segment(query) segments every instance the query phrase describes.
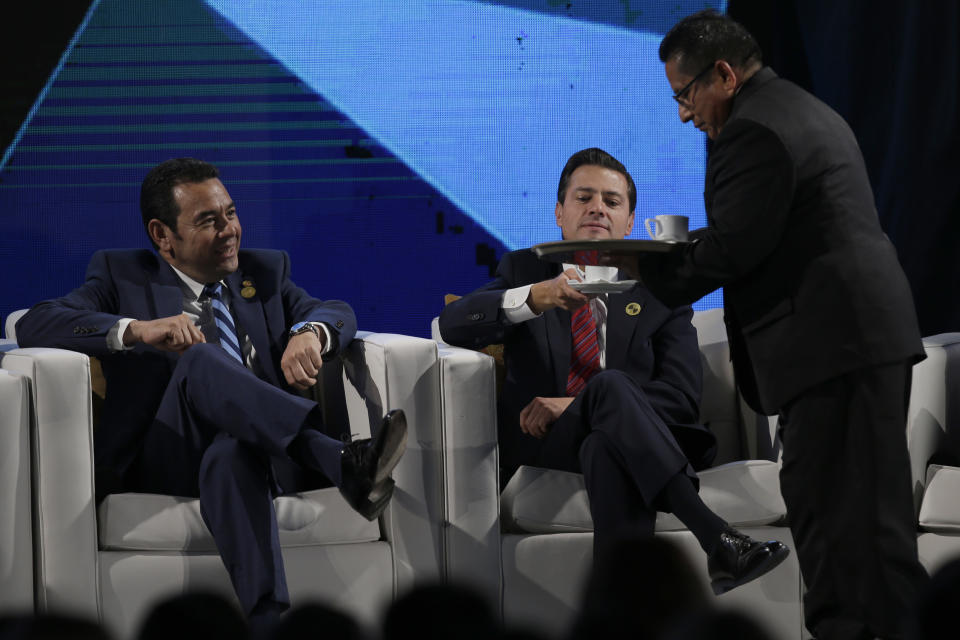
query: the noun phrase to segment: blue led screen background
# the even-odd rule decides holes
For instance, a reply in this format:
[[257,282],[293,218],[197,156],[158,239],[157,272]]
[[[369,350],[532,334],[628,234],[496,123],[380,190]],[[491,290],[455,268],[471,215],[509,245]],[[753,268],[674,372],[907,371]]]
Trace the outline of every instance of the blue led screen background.
[[[79,286],[91,253],[102,247],[149,247],[137,208],[140,181],[151,167],[169,157],[192,156],[215,162],[238,208],[246,246],[284,249],[291,254],[296,282],[318,297],[346,299],[355,308],[362,329],[426,336],[446,293],[464,293],[488,281],[502,252],[560,238],[553,217],[557,178],[568,155],[582,148],[600,145],[626,164],[638,186],[637,222],[632,237],[644,237],[642,219],[661,213],[683,213],[695,228],[705,224],[702,199],[705,142],[702,133],[680,123],[656,51],[662,35],[680,17],[704,7],[704,2],[407,1],[402,3],[342,1],[97,0],[2,161],[0,257],[7,271],[0,290],[0,316]],[[720,306],[719,292],[700,300],[697,309]],[[724,2],[706,3],[723,11]]]

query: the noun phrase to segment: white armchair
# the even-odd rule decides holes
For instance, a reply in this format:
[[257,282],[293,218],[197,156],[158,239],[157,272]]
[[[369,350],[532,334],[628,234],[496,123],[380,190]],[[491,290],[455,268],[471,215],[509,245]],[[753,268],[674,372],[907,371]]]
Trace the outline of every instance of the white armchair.
[[[30,464],[30,391],[28,378],[6,369],[0,369],[0,456],[0,615],[25,613],[33,611],[33,553],[30,499],[31,493]],[[2,365],[5,351],[15,347],[12,341],[0,341],[0,365]]]
[[[33,440],[36,602],[39,611],[63,611],[96,617],[120,638],[130,637],[148,609],[160,597],[197,588],[211,589],[233,598],[229,579],[199,514],[197,499],[130,493],[109,496],[98,506],[94,504],[90,358],[71,351],[31,348],[6,351],[3,366],[31,379],[34,405]],[[325,411],[331,419],[349,420],[349,432],[367,437],[388,409],[403,408],[409,424],[407,452],[392,474],[397,484],[391,504],[379,521],[369,522],[351,510],[336,489],[323,489],[275,499],[290,596],[294,605],[317,597],[336,604],[371,623],[396,593],[417,580],[440,578],[442,566],[442,504],[437,349],[433,341],[397,335],[361,332],[343,356],[342,392],[325,377]]]
[[907,436],[918,521],[918,549],[921,563],[932,573],[949,561],[960,557],[960,333],[947,333],[924,338],[924,345],[927,359],[914,366],[907,429]]
[[[577,611],[592,560],[592,522],[582,475],[522,466],[499,495],[497,489],[495,379],[493,359],[483,354],[443,344],[434,320],[433,336],[440,344],[441,407],[446,465],[457,467],[444,475],[450,524],[447,570],[448,577],[475,584],[500,604],[506,623],[529,624],[557,636],[567,629]],[[721,309],[695,313],[704,372],[701,418],[719,439],[718,466],[701,472],[701,495],[709,507],[744,532],[758,539],[778,539],[793,548],[793,540],[784,522],[786,511],[779,490],[778,446],[772,421],[749,410],[735,387]],[[720,596],[717,603],[747,609],[779,639],[804,638],[801,598],[802,586],[795,552],[785,562],[764,577]],[[706,557],[690,532],[671,514],[659,514],[656,533],[669,538],[683,548],[700,571],[707,589]]]

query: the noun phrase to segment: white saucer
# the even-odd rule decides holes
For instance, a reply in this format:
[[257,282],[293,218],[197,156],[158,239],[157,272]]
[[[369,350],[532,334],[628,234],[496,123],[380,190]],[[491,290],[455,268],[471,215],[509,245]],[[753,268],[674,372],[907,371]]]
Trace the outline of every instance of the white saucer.
[[636,285],[636,280],[624,280],[612,282],[604,280],[588,281],[567,280],[570,287],[582,293],[589,294],[617,293],[627,291]]

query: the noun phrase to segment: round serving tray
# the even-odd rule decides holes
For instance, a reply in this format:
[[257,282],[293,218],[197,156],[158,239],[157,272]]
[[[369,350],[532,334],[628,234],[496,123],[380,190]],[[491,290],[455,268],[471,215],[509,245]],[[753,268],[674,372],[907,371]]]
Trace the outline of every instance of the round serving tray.
[[[591,240],[581,240],[559,241],[544,243],[533,246],[531,250],[542,259],[553,262],[585,264],[591,264],[592,260],[581,252],[616,253],[667,253],[679,250],[689,243],[673,241],[632,239],[595,239]],[[574,252],[580,254],[575,257]]]

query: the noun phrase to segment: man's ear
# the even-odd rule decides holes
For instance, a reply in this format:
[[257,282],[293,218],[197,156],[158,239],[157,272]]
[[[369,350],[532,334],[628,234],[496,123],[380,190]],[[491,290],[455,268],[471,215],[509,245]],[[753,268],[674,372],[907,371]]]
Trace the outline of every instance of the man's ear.
[[631,211],[629,215],[624,236],[625,238],[629,236],[632,231],[635,220],[635,211]]
[[555,209],[555,215],[557,226],[562,228],[562,210],[563,208],[561,203],[557,202]]
[[727,61],[721,59],[716,62],[716,70],[721,80],[722,86],[724,89],[732,93],[737,89],[738,83],[737,73]]
[[147,228],[149,237],[162,253],[171,251],[171,237],[173,232],[166,224],[155,218],[149,221]]

